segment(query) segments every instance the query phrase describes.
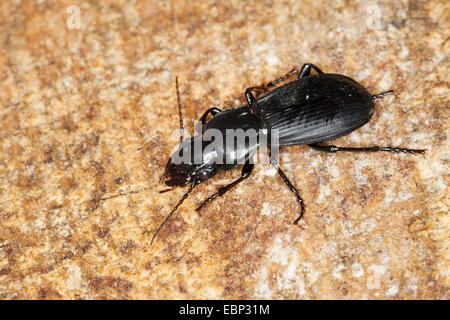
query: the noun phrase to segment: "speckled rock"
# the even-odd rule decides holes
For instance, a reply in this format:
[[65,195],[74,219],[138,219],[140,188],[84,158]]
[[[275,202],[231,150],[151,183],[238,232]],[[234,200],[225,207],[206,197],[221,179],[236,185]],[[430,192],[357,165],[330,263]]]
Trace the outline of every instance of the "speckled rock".
[[[448,299],[450,282],[449,181],[449,135],[449,1],[277,1],[140,1],[136,0],[94,1],[55,1],[0,1],[0,299],[179,299]],[[363,84],[372,94],[391,89],[397,94],[377,102],[374,117],[366,126],[332,143],[347,146],[390,145],[428,149],[425,156],[383,153],[365,154],[324,154],[300,145],[282,150],[280,164],[305,199],[307,212],[301,228],[291,225],[299,210],[294,198],[270,166],[258,164],[248,180],[197,214],[194,209],[202,200],[239,175],[239,170],[220,174],[217,178],[197,187],[150,248],[151,235],[186,190],[159,194],[158,178],[179,136],[174,77],[179,77],[186,126],[190,131],[204,109],[213,106],[236,106],[244,102],[244,88],[267,82],[310,61],[326,72],[346,74]]]

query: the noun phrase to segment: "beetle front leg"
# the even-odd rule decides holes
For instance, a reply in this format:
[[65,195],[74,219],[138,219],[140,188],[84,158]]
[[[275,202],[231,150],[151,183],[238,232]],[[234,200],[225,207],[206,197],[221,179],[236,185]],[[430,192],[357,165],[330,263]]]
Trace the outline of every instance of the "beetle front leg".
[[302,68],[298,77],[298,79],[299,79],[310,76],[311,70],[312,69],[314,69],[317,73],[321,74],[323,73],[316,65],[312,64],[304,64],[302,67]]
[[206,119],[209,114],[211,114],[213,117],[218,114],[222,112],[223,111],[215,107],[212,107],[205,111],[204,114],[200,117],[199,121],[201,121],[203,126],[206,123]]
[[[210,113],[213,117],[216,115],[222,112],[223,111],[215,107],[213,107],[208,109],[207,109],[200,118],[199,121],[200,123],[201,121],[201,127],[199,132],[203,132],[203,128],[207,120],[206,119]],[[197,128],[196,129],[197,131]]]
[[254,165],[248,162],[246,162],[243,167],[242,170],[241,177],[229,184],[223,187],[220,187],[218,191],[202,202],[200,206],[195,211],[199,211],[204,207],[215,199],[221,196],[232,188],[239,183],[249,177],[253,169]]
[[339,151],[358,152],[376,152],[381,151],[402,153],[419,154],[424,154],[427,149],[411,149],[395,147],[380,147],[376,146],[372,147],[362,147],[358,148],[348,147],[338,147],[333,145],[329,145],[325,146],[317,144],[310,144],[309,146],[319,151],[327,152],[331,153],[335,153]]

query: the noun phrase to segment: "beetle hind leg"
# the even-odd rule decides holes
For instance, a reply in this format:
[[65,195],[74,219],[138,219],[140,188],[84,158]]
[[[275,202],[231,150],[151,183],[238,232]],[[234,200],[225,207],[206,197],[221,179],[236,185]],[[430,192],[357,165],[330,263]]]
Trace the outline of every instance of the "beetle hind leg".
[[299,79],[310,76],[311,70],[311,69],[315,70],[319,74],[323,73],[320,68],[313,64],[307,63],[309,64],[304,64],[299,73],[295,68],[293,69],[283,76],[277,79],[270,82],[265,86],[268,88],[274,86],[283,81],[286,80],[295,74],[299,74],[298,79]]
[[283,76],[279,78],[268,83],[267,83],[266,87],[269,87],[267,88],[274,86],[283,81],[289,78],[293,75],[299,72],[294,68],[289,72]]
[[383,98],[388,95],[393,95],[394,93],[393,89],[388,91],[384,92],[374,95],[372,95],[372,100],[375,100]]
[[361,147],[357,148],[351,147],[338,147],[333,145],[329,145],[325,146],[318,144],[310,144],[309,146],[316,150],[331,153],[335,153],[339,151],[356,152],[376,152],[380,151],[391,152],[417,154],[424,154],[427,149],[413,149],[394,147],[381,147],[377,146],[371,147]]

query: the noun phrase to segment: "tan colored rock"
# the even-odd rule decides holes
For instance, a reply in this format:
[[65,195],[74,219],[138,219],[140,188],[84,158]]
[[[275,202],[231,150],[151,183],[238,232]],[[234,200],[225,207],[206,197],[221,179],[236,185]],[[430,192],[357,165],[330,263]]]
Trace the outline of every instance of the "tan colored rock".
[[[78,29],[76,11],[67,9],[74,1],[0,1],[0,299],[117,299],[251,299],[449,299],[449,120],[449,1],[427,1],[354,3],[339,1],[282,1],[245,3],[241,1],[209,2],[115,1],[81,2]],[[323,71],[349,75],[375,93],[393,89],[397,95],[377,102],[375,116],[365,127],[332,143],[349,146],[390,145],[429,149],[424,157],[392,154],[325,154],[300,146],[283,149],[281,165],[302,194],[307,210],[301,229],[292,225],[299,209],[292,194],[267,165],[258,165],[250,179],[197,214],[193,209],[218,188],[239,175],[239,170],[222,174],[198,187],[160,234],[152,249],[148,247],[154,231],[185,191],[180,189],[159,195],[158,179],[179,136],[174,79],[179,77],[187,129],[207,107],[243,104],[245,88],[272,80],[307,61],[317,64]]]

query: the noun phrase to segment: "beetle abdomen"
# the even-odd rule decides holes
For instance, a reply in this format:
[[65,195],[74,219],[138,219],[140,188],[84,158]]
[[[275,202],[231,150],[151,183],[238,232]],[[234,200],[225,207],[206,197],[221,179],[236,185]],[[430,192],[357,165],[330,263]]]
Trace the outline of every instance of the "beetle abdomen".
[[266,128],[279,130],[280,145],[289,145],[308,144],[331,140],[349,133],[365,124],[372,116],[374,109],[372,97],[365,88],[350,78],[336,74],[319,74],[294,81],[275,89],[257,100],[256,114],[261,118]]

